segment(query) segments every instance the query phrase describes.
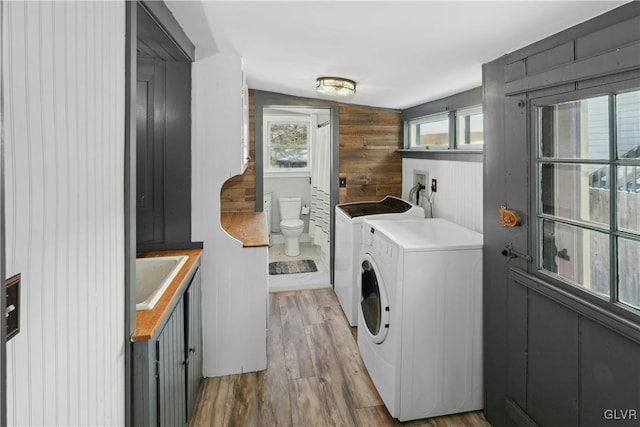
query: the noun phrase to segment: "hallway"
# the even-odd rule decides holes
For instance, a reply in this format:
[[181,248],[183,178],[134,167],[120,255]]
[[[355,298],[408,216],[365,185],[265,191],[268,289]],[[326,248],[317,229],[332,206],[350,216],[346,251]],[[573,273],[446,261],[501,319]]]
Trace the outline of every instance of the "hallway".
[[268,367],[266,371],[203,379],[195,412],[189,426],[395,426],[403,425],[441,427],[452,426],[489,426],[481,412],[475,412],[400,423],[389,415],[367,373],[359,353],[353,330],[349,327],[332,289],[270,293]]

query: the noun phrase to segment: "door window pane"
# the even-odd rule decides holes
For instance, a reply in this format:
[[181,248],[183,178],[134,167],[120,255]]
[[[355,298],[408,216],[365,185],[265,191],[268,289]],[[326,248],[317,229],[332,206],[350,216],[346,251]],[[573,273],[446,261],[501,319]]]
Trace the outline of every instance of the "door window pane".
[[636,308],[640,308],[640,242],[622,238],[618,238],[618,257],[619,301]]
[[591,222],[608,226],[610,217],[609,206],[610,191],[608,189],[607,179],[609,166],[585,164],[564,164],[542,163],[540,172],[542,213],[568,219]]
[[616,125],[617,136],[618,158],[623,158],[636,159],[640,158],[640,91],[621,93],[616,96],[616,115],[617,127]]
[[617,166],[617,199],[616,212],[618,229],[633,233],[640,234],[640,166],[625,166]]
[[602,233],[558,222],[543,220],[541,225],[542,229],[542,266],[545,270],[556,274],[566,280],[591,292],[604,296],[609,296],[610,292],[609,259],[609,237],[606,233]]
[[546,106],[542,107],[540,111],[541,136],[541,156],[545,158],[590,159],[609,159],[609,121],[608,96],[594,98]]

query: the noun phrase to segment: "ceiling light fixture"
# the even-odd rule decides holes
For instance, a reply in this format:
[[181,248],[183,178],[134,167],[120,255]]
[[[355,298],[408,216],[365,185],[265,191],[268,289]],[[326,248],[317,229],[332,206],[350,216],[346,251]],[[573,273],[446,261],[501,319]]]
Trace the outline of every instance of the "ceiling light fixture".
[[337,77],[319,77],[316,81],[316,88],[319,93],[337,96],[348,96],[354,94],[356,90],[356,82],[348,79]]

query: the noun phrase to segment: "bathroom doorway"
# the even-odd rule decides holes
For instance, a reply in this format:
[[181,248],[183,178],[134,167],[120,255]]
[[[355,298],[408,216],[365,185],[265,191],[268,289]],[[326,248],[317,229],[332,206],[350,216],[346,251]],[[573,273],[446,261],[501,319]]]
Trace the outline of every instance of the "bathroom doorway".
[[264,209],[267,213],[270,237],[269,258],[269,291],[331,287],[331,184],[332,132],[331,109],[300,106],[264,107],[262,117],[263,132],[262,139],[262,173]]
[[[328,130],[331,136],[329,170],[329,263],[328,267],[329,281],[321,283],[305,284],[304,288],[327,286],[333,287],[335,255],[334,241],[335,225],[335,217],[333,213],[339,200],[338,172],[339,166],[339,104],[334,101],[320,99],[304,98],[272,92],[253,90],[253,96],[255,159],[255,189],[256,211],[263,211],[266,199],[264,195],[263,133],[263,113],[265,109],[276,108],[290,108],[294,107],[312,109],[325,109],[330,112]],[[270,291],[292,289],[296,286],[294,282],[295,277],[291,275],[284,275],[284,279],[271,280],[276,275],[269,275]],[[272,197],[271,213],[277,210],[275,202]],[[282,286],[278,286],[278,280],[287,281]],[[276,252],[272,249],[271,253],[275,256]]]

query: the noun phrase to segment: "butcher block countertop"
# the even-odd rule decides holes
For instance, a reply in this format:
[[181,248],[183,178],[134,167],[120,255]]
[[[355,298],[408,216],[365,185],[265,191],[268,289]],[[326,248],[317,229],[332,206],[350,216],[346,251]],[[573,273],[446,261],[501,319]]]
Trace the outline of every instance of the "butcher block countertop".
[[265,212],[234,212],[230,213],[221,213],[221,224],[224,230],[233,237],[242,242],[243,247],[267,247],[269,244],[269,240],[267,224],[267,217]]
[[158,251],[148,252],[141,252],[137,254],[137,258],[173,256],[183,256],[185,255],[189,257],[169,286],[153,308],[149,310],[142,310],[136,311],[136,329],[131,338],[131,342],[148,340],[152,338],[173,306],[174,299],[182,293],[184,289],[188,284],[187,280],[191,275],[201,256],[203,251],[202,249],[187,249],[183,250]]

